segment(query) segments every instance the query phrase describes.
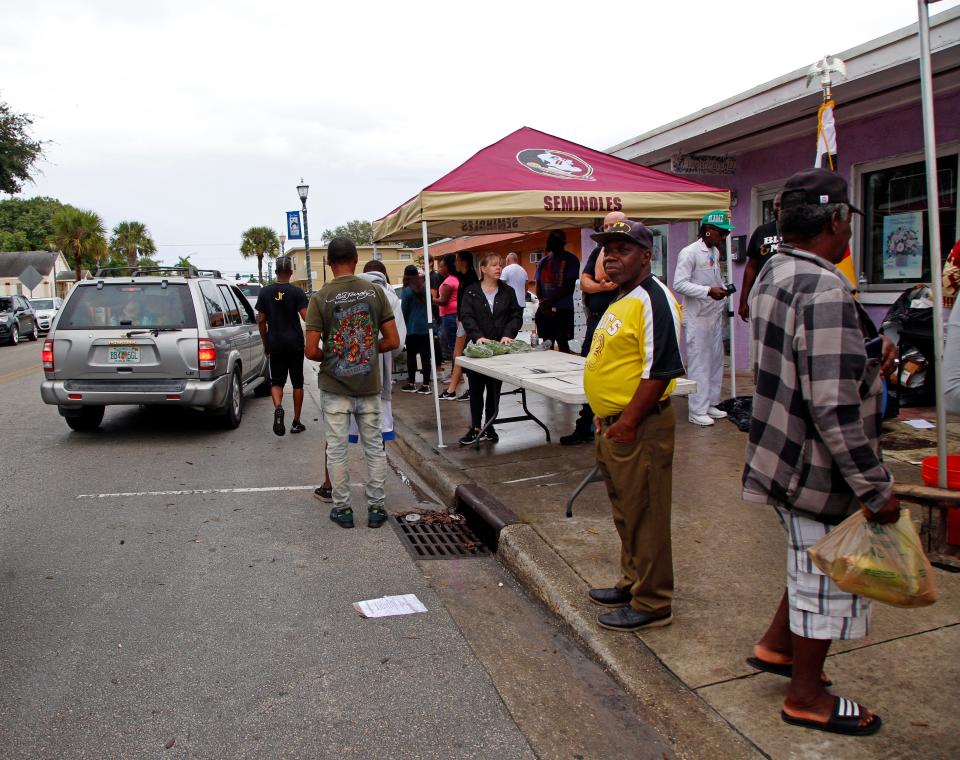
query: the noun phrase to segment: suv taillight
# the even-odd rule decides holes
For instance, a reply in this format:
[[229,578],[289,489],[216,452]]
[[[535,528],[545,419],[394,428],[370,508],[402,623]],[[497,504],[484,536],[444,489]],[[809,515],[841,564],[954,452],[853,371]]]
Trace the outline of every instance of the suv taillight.
[[42,352],[42,361],[43,369],[48,372],[52,372],[55,368],[54,361],[54,341],[49,339],[44,341]]
[[216,366],[216,351],[215,346],[212,340],[201,338],[198,342],[198,366],[201,371],[206,370],[213,370]]

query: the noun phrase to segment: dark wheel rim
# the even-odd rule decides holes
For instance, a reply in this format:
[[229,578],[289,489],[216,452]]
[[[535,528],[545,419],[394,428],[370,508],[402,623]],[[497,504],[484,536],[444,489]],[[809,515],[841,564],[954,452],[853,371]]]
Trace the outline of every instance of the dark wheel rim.
[[241,396],[238,385],[239,385],[237,374],[234,372],[233,377],[231,391],[231,398],[232,412],[235,419],[239,420],[241,416]]

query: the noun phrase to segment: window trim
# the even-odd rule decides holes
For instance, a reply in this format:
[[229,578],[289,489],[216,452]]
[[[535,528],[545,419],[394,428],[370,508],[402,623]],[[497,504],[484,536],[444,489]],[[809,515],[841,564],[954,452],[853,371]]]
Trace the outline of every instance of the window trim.
[[[851,168],[850,182],[853,192],[852,203],[859,208],[863,208],[862,182],[864,174],[900,166],[925,161],[925,154],[922,149],[898,154],[885,158],[866,161],[854,164]],[[866,281],[863,257],[862,242],[865,236],[864,230],[865,216],[858,219],[852,230],[851,247],[854,259],[854,271],[858,279],[860,291],[866,294],[901,293],[912,285],[920,284],[920,279],[915,282],[874,284]],[[958,195],[960,195],[960,141],[950,141],[937,146],[936,158],[953,155],[957,156]],[[956,229],[960,231],[960,203],[957,203]],[[941,247],[945,244],[941,239]]]

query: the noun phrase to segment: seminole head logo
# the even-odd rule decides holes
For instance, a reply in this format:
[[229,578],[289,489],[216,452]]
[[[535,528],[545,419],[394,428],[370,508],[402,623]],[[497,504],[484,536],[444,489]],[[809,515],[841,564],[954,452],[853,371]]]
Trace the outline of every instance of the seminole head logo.
[[595,181],[593,177],[593,167],[577,156],[566,151],[546,149],[526,149],[519,152],[516,157],[519,163],[534,173],[564,179]]

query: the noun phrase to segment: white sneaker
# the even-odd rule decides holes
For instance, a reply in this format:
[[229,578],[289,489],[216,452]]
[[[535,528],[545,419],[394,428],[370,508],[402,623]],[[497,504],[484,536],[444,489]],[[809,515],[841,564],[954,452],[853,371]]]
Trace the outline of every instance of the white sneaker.
[[688,418],[689,422],[695,425],[707,427],[714,425],[714,420],[712,417],[705,415],[698,415],[690,414]]
[[726,412],[722,410],[715,406],[710,406],[707,411],[707,415],[714,419],[723,419],[728,416]]

